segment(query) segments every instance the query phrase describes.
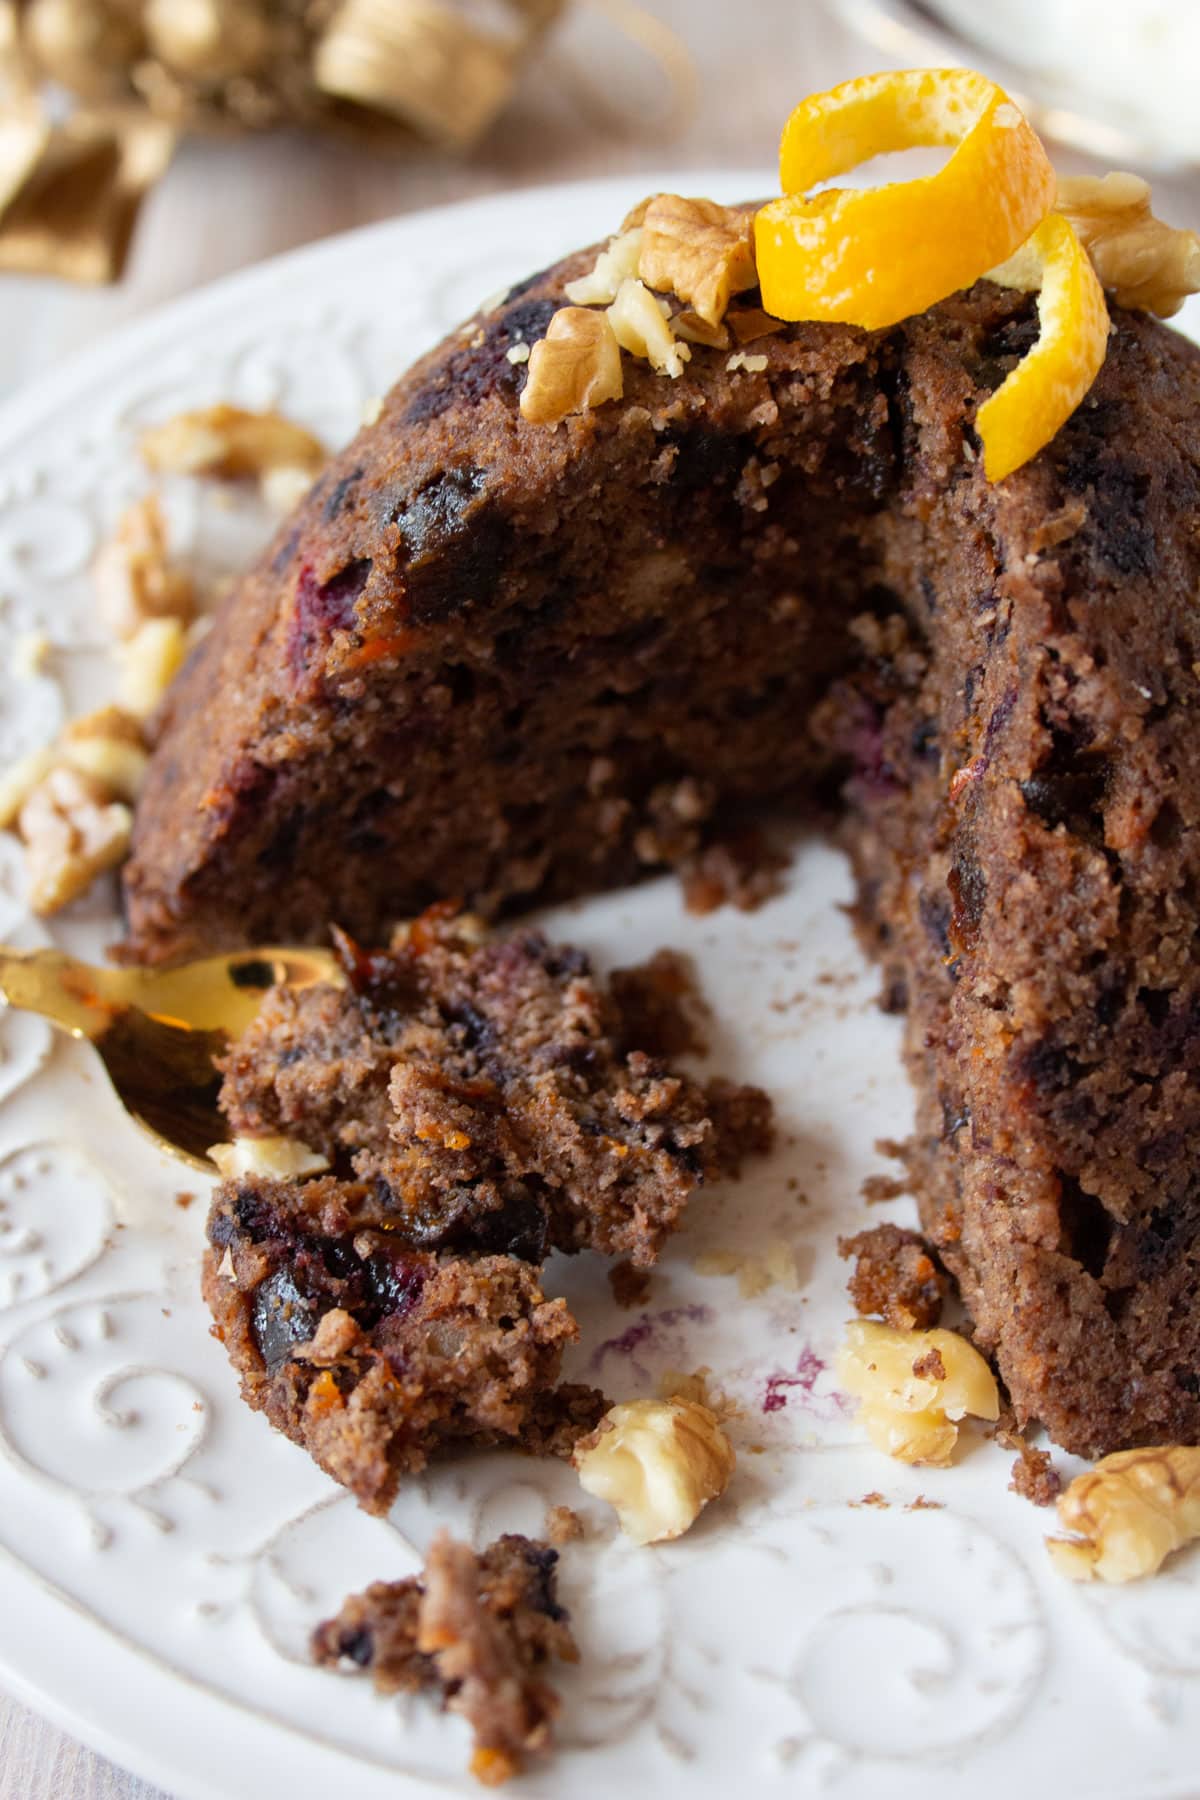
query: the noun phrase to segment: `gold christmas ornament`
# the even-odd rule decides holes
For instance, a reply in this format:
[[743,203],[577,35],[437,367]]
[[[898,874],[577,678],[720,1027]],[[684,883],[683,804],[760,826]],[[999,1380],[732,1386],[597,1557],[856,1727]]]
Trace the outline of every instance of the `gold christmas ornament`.
[[[80,281],[111,281],[119,272],[140,200],[165,170],[178,137],[188,132],[260,130],[282,125],[349,128],[380,141],[422,140],[458,152],[474,144],[507,104],[526,56],[571,0],[0,0],[0,269],[55,273]],[[587,0],[664,67],[678,101],[691,83],[687,54],[669,32],[630,0]],[[48,112],[45,90],[52,83],[73,98],[74,110]]]

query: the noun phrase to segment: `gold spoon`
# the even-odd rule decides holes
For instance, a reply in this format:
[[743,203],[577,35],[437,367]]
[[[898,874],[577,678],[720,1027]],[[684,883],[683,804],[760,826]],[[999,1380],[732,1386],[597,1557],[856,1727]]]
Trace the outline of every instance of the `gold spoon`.
[[8,1005],[42,1015],[60,1029],[95,1044],[122,1105],[163,1150],[211,1174],[213,1166],[205,1154],[212,1145],[227,1141],[230,1132],[216,1105],[220,1082],[213,1061],[252,1021],[267,991],[277,985],[299,990],[318,983],[345,982],[333,952],[319,949],[265,948],[212,957],[164,971],[93,967],[56,950],[22,952],[0,946],[0,994]]

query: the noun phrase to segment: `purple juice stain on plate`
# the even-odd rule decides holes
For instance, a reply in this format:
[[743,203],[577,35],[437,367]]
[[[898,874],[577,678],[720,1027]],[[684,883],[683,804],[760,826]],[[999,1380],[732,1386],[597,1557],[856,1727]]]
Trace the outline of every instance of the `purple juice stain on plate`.
[[649,1379],[651,1371],[640,1359],[638,1352],[645,1351],[661,1359],[668,1355],[677,1358],[685,1354],[686,1326],[711,1322],[713,1309],[707,1305],[691,1304],[665,1309],[658,1313],[645,1312],[620,1334],[601,1343],[590,1358],[589,1369],[597,1372],[609,1355],[629,1357],[631,1370],[641,1379]]
[[774,1413],[785,1409],[793,1396],[800,1399],[804,1410],[830,1419],[846,1409],[844,1397],[836,1393],[819,1395],[815,1393],[816,1382],[829,1365],[809,1346],[805,1346],[798,1357],[794,1370],[772,1374],[767,1379],[761,1406],[762,1413]]

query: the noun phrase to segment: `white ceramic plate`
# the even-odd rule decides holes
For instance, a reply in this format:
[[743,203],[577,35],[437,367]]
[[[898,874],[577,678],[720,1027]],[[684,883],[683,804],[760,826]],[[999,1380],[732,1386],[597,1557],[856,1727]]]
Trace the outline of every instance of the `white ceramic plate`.
[[[469,1794],[463,1725],[306,1666],[306,1634],[352,1587],[413,1569],[438,1522],[481,1542],[500,1529],[539,1530],[547,1503],[580,1502],[592,1531],[564,1556],[563,1582],[584,1658],[565,1678],[560,1753],[521,1790],[562,1800],[619,1792],[707,1798],[828,1791],[851,1800],[969,1794],[980,1800],[1066,1786],[1094,1797],[1194,1794],[1194,1746],[1200,1723],[1200,1559],[1184,1554],[1161,1579],[1121,1592],[1081,1591],[1055,1577],[1041,1544],[1053,1518],[1007,1492],[1011,1455],[970,1434],[954,1469],[909,1471],[866,1449],[829,1372],[847,1310],[836,1234],[911,1210],[907,1200],[867,1208],[862,1181],[891,1171],[875,1140],[903,1138],[911,1122],[896,1025],[872,1006],[878,978],[861,961],[840,903],[851,898],[847,867],[827,846],[800,843],[789,892],[756,914],[688,918],[673,880],[562,911],[550,923],[610,966],[673,943],[695,953],[714,1012],[713,1064],[772,1090],[783,1130],[779,1153],[740,1185],[705,1195],[662,1263],[645,1314],[617,1312],[600,1262],[584,1259],[548,1271],[578,1309],[584,1337],[573,1366],[621,1397],[654,1391],[661,1371],[707,1365],[744,1410],[732,1429],[742,1460],[729,1497],[677,1546],[633,1550],[563,1468],[496,1454],[442,1465],[408,1487],[387,1523],[370,1518],[242,1403],[196,1292],[205,1195],[184,1211],[175,1195],[204,1185],[161,1158],[123,1117],[89,1054],[17,1016],[0,1020],[0,1677],[90,1743],[189,1800]],[[661,185],[733,198],[771,181],[691,174],[552,189],[441,211],[334,240],[216,286],[143,322],[16,399],[0,417],[0,655],[23,630],[43,629],[55,644],[49,675],[0,690],[0,762],[46,738],[62,714],[104,699],[112,679],[85,572],[96,543],[141,480],[133,450],[137,427],[202,401],[277,404],[339,442],[399,369],[492,290],[615,224],[643,189]],[[181,489],[169,495],[178,530],[221,562],[264,533],[265,520]],[[794,1246],[801,1286],[741,1299],[735,1278],[700,1277],[691,1264],[707,1248],[760,1253],[781,1240]],[[119,929],[111,890],[54,922],[54,940],[94,953]],[[0,938],[34,942],[12,840],[0,838]]]

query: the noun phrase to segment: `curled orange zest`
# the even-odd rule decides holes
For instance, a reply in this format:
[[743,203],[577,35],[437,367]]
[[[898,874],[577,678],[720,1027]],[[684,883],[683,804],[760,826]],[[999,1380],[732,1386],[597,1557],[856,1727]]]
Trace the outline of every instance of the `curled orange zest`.
[[[968,69],[891,71],[855,79],[800,103],[787,122],[781,143],[780,168],[783,197],[762,207],[755,220],[756,257],[764,308],[778,318],[850,322],[872,329],[892,325],[971,283],[1014,253],[1055,204],[1055,175],[1039,139],[1018,108],[996,84]],[[955,146],[943,168],[932,176],[873,188],[809,191],[875,156],[919,146]]]
[[1041,223],[1022,251],[1022,262],[1039,272],[1039,339],[977,413],[976,427],[983,445],[985,473],[991,482],[1000,481],[1049,442],[1088,392],[1105,359],[1110,320],[1103,290],[1088,256],[1068,220],[1054,212]]

